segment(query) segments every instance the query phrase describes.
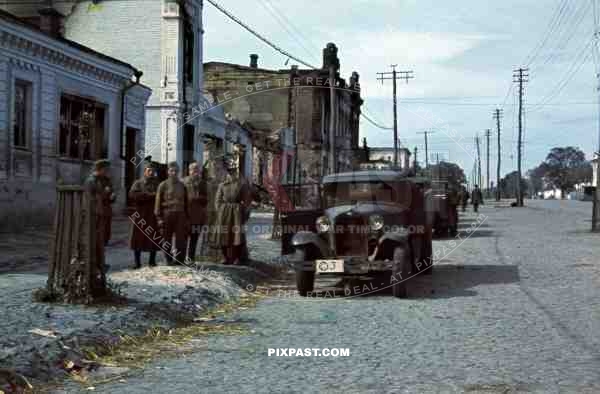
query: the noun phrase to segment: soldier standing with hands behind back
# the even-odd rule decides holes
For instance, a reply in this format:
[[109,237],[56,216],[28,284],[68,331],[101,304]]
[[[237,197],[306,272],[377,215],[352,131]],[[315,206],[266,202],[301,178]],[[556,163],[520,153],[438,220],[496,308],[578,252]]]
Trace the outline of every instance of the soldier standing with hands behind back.
[[[157,192],[155,204],[155,214],[157,218],[158,226],[162,229],[163,238],[162,243],[167,265],[173,265],[173,256],[179,264],[184,264],[184,259],[189,221],[188,210],[188,198],[186,188],[182,182],[178,179],[179,166],[175,161],[168,164],[168,178],[159,185]],[[175,253],[171,256],[171,243],[174,235],[175,237]]]
[[[132,222],[129,241],[129,246],[134,252],[135,264],[133,268],[137,269],[141,268],[141,255],[142,251],[146,251],[150,252],[149,261],[149,266],[153,267],[156,266],[156,253],[160,248],[159,244],[152,239],[152,235],[145,233],[143,229],[150,227],[154,229],[158,229],[156,217],[154,214],[154,207],[159,181],[154,175],[154,168],[151,163],[147,163],[144,168],[144,176],[134,182],[129,192],[129,198],[134,204],[135,208],[135,212],[131,218]],[[144,221],[143,225],[139,222]]]
[[198,162],[194,162],[189,165],[189,176],[185,177],[183,182],[187,190],[189,202],[189,215],[190,219],[189,236],[189,244],[187,248],[186,260],[194,262],[199,237],[204,233],[204,228],[207,223],[207,213],[208,193],[207,182],[204,175],[201,172]]

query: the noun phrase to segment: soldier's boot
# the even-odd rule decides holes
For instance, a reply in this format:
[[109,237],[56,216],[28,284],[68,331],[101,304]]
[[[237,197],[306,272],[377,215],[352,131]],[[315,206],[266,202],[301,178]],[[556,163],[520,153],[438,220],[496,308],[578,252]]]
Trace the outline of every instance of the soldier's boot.
[[164,252],[166,264],[169,266],[172,266],[173,264],[173,258],[170,251],[168,252],[166,251]]
[[134,269],[140,269],[141,267],[141,250],[135,250],[134,252],[134,256],[135,262],[133,267],[131,268]]
[[149,262],[149,266],[152,267],[156,267],[156,255],[157,255],[156,251],[151,251],[150,253]]

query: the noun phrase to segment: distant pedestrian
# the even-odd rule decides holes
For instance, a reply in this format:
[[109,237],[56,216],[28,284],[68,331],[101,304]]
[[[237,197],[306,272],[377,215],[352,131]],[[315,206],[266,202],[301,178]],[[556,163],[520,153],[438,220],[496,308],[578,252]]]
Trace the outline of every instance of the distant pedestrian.
[[186,252],[186,257],[189,261],[194,262],[199,238],[205,234],[205,228],[207,221],[208,186],[205,176],[200,169],[199,163],[194,162],[189,165],[189,175],[183,181],[187,191],[189,206],[188,208],[190,221],[190,225],[188,229],[188,244]]
[[155,176],[155,170],[150,162],[145,165],[143,177],[134,182],[129,192],[129,198],[133,202],[135,211],[130,218],[132,221],[129,240],[129,246],[134,252],[135,263],[133,267],[135,270],[141,268],[141,253],[145,251],[150,253],[149,260],[149,266],[153,267],[156,266],[156,257],[157,251],[161,249],[155,233],[159,232],[156,217],[154,213],[154,208],[159,181]]
[[461,188],[460,196],[462,207],[462,211],[465,212],[467,207],[468,201],[470,197],[469,193],[465,186],[463,185]]
[[472,193],[471,200],[473,205],[474,211],[474,212],[478,212],[478,208],[480,204],[483,204],[483,196],[481,190],[480,190],[478,185],[475,185],[473,190]]
[[[188,200],[186,188],[182,182],[178,179],[179,167],[175,161],[168,164],[168,178],[159,185],[156,196],[155,207],[155,214],[157,218],[157,222],[162,232],[162,245],[165,255],[167,265],[173,265],[173,256],[179,264],[184,264],[184,260],[186,251],[187,229],[189,225],[188,206]],[[175,251],[172,252],[171,248],[173,240],[173,235],[175,238]]]

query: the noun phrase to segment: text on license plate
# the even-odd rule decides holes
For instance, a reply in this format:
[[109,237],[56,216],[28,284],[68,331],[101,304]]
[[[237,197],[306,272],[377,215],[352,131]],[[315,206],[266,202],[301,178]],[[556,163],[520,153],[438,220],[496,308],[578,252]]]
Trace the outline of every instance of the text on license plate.
[[344,260],[338,259],[323,259],[321,260],[316,260],[316,273],[344,273]]

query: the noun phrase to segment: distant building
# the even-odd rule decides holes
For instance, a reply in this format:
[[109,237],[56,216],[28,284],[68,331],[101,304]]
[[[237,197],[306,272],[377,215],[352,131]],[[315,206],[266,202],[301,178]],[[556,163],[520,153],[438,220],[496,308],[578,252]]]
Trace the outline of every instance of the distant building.
[[145,143],[145,106],[152,91],[139,83],[140,72],[133,66],[74,42],[61,38],[57,31],[58,21],[51,9],[40,18],[41,29],[5,12],[0,10],[0,183],[0,209],[5,216],[18,215],[21,222],[27,220],[27,213],[40,217],[51,212],[55,199],[55,188],[58,183],[78,184],[90,173],[94,160],[105,158],[111,159],[113,180],[120,202],[124,202],[125,190],[136,175],[136,168],[129,160],[135,160],[137,151],[142,150]]
[[[360,162],[360,169],[388,169],[394,167],[394,157],[395,149],[392,147],[369,147],[367,144],[366,138],[363,139],[363,146],[359,152]],[[398,150],[398,164],[401,169],[406,170],[411,167],[410,159],[411,153],[407,148],[399,147]]]
[[[274,161],[283,167],[282,181],[300,183],[314,181],[331,172],[350,170],[354,164],[354,153],[358,145],[358,133],[361,99],[357,73],[353,73],[349,83],[339,76],[339,61],[335,44],[328,44],[324,51],[322,69],[300,69],[294,65],[289,69],[272,70],[260,68],[258,64],[258,55],[251,55],[249,66],[218,62],[204,63],[205,81],[205,91],[223,102],[224,110],[251,132],[254,151],[254,180],[260,184],[266,175],[272,175],[277,172],[273,167]],[[335,168],[330,168],[330,137],[333,133],[335,146]],[[332,67],[334,78],[329,78]],[[330,123],[331,115],[335,120]],[[334,105],[330,105],[332,96]]]

